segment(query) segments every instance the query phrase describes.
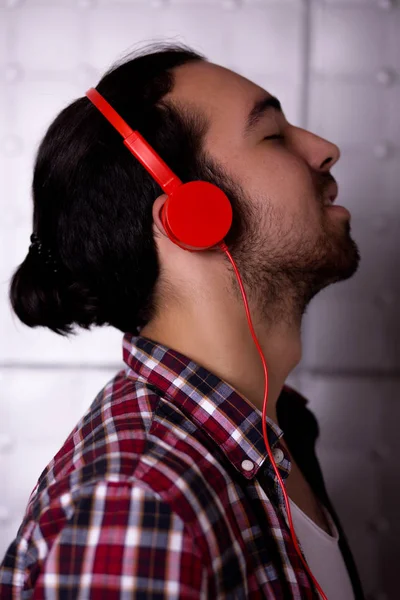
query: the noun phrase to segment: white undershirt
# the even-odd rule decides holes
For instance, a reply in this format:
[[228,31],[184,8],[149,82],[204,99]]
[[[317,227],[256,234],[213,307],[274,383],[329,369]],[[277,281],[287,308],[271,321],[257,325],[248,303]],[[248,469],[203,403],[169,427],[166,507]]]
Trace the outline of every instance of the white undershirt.
[[332,535],[329,535],[315,523],[289,498],[294,528],[305,557],[313,575],[320,585],[328,600],[354,600],[354,596],[350,578],[338,544],[339,534],[335,525],[328,511],[322,506],[329,523]]

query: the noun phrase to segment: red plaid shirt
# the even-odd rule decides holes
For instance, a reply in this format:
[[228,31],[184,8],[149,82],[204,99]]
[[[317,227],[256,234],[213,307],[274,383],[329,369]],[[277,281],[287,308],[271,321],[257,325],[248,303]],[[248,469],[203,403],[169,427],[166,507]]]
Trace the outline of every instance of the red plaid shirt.
[[[314,599],[318,596],[295,551],[290,535],[283,496],[266,452],[262,433],[261,412],[250,404],[225,382],[180,354],[140,336],[125,334],[122,354],[127,368],[120,372],[104,387],[40,477],[30,497],[23,521],[0,566],[0,600],[35,599],[104,599],[112,600],[145,599],[159,600],[170,599]],[[291,469],[287,454],[279,440],[284,432],[268,419],[268,435],[272,451],[282,450],[285,456],[278,465],[284,480]],[[282,394],[297,394],[285,387]]]

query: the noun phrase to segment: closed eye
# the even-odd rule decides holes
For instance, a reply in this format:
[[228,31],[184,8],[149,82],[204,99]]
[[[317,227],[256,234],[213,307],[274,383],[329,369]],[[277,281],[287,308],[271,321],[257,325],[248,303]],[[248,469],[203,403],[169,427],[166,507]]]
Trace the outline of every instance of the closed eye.
[[284,139],[284,136],[283,135],[276,134],[274,135],[263,138],[266,140],[275,139]]

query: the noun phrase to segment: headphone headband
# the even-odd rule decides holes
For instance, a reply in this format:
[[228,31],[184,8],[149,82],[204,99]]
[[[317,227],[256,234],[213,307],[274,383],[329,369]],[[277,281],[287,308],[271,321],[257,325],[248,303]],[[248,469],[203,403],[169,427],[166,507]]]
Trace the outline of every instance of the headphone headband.
[[183,185],[181,181],[172,171],[155,151],[141,135],[138,131],[133,130],[95,88],[91,88],[85,93],[88,98],[119,133],[124,138],[124,143],[162,188],[165,193],[169,195],[180,186]]

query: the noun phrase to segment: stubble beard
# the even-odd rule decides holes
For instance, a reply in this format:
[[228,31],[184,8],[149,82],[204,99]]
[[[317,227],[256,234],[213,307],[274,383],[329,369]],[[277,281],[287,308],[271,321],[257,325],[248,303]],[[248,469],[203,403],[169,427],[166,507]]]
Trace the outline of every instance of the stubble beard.
[[[323,216],[320,235],[310,240],[310,231],[298,232],[298,226],[294,222],[290,228],[283,228],[283,216],[269,206],[264,212],[264,218],[260,219],[251,204],[240,199],[240,205],[243,209],[240,232],[231,247],[232,253],[237,262],[245,285],[261,313],[264,324],[274,325],[281,324],[300,327],[302,318],[312,298],[321,290],[334,283],[348,279],[357,271],[360,259],[358,248],[350,234],[351,230],[349,222],[336,222],[328,221],[328,215]],[[235,284],[236,292],[240,293],[238,288]]]

